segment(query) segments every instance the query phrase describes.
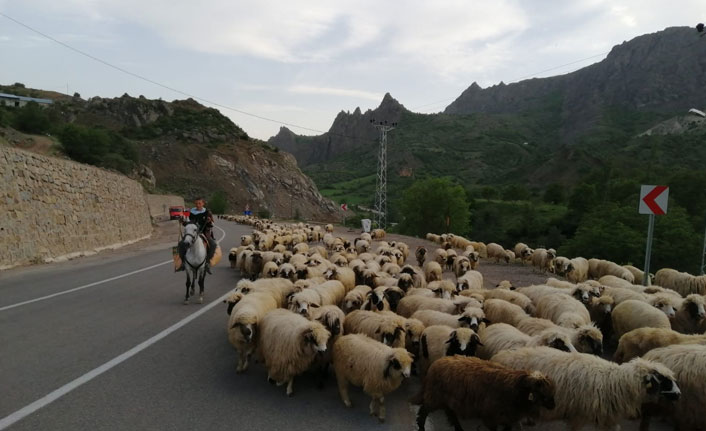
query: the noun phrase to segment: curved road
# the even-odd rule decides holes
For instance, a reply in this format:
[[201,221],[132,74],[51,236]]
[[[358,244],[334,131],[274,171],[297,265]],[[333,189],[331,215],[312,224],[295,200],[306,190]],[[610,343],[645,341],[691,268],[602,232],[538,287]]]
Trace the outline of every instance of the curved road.
[[[220,298],[234,286],[239,277],[229,266],[226,256],[207,278],[204,305],[183,305],[185,274],[172,271],[170,244],[143,244],[136,252],[98,255],[65,263],[15,269],[0,274],[0,430],[263,430],[276,429],[299,430],[412,430],[414,417],[406,400],[418,387],[417,378],[413,379],[387,398],[387,422],[382,425],[368,415],[369,398],[356,388],[350,388],[354,408],[346,409],[340,401],[333,376],[323,390],[317,389],[309,377],[295,379],[295,397],[287,398],[283,387],[268,385],[262,365],[254,364],[244,376],[235,374],[236,353],[227,341],[225,330],[227,316]],[[222,248],[225,254],[249,228],[220,220]],[[427,429],[450,429],[441,415],[433,415]],[[558,425],[536,429],[564,429]],[[476,429],[476,424],[468,424],[465,429]]]

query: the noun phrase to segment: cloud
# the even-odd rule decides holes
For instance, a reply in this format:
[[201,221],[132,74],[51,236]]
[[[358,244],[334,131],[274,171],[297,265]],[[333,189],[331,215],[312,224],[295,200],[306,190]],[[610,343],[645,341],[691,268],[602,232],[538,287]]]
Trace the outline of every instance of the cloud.
[[379,93],[361,90],[338,88],[322,87],[303,85],[296,85],[286,89],[290,93],[298,94],[321,95],[338,96],[377,101],[381,101],[383,96]]

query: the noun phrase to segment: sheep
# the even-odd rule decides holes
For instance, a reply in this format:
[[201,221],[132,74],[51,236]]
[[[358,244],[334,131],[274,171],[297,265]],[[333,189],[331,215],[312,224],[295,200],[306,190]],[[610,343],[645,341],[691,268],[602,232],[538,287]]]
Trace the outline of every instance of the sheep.
[[412,277],[413,283],[413,287],[417,288],[421,288],[426,287],[427,282],[426,281],[425,276],[423,271],[410,265],[406,265],[401,269],[401,274],[408,274]]
[[427,370],[433,362],[445,356],[461,355],[466,356],[474,356],[479,345],[482,346],[479,336],[474,331],[469,328],[454,328],[442,325],[432,325],[425,328],[420,341],[420,360],[419,367],[420,375],[423,379]]
[[232,311],[232,309],[243,297],[244,296],[242,292],[236,291],[232,291],[223,301],[223,303],[227,304],[227,314],[230,315]]
[[266,278],[273,278],[277,277],[278,271],[278,265],[274,262],[270,261],[270,262],[265,263],[262,269],[261,273],[261,277]]
[[484,283],[483,275],[479,272],[474,270],[470,270],[457,279],[457,291],[474,290],[479,290],[483,289]]
[[650,350],[677,344],[693,344],[706,345],[706,334],[694,335],[686,335],[667,328],[651,328],[648,327],[635,329],[624,334],[620,339],[614,356],[614,360],[619,363],[625,362],[637,357],[642,356]]
[[666,314],[645,302],[636,300],[626,300],[615,307],[611,315],[612,324],[615,335],[618,339],[624,334],[634,329],[646,327],[671,329],[671,325],[669,319]]
[[263,360],[268,374],[268,381],[273,381],[279,385],[287,383],[286,394],[290,397],[293,393],[293,378],[310,368],[318,353],[326,351],[328,341],[331,335],[322,324],[317,321],[309,321],[304,317],[285,309],[277,309],[269,312],[262,318],[258,338],[258,353]]
[[664,365],[674,372],[681,391],[681,397],[674,403],[660,403],[656,412],[654,408],[645,408],[641,420],[640,429],[648,430],[651,416],[660,415],[670,417],[676,429],[683,430],[702,430],[706,429],[703,422],[703,412],[706,407],[706,392],[703,387],[703,383],[706,379],[706,347],[697,345],[675,345],[661,348],[650,351],[644,356],[645,360],[655,361]]
[[605,275],[613,275],[623,279],[631,283],[635,283],[635,278],[631,272],[625,268],[613,262],[599,259],[589,259],[589,278],[598,279]]
[[478,267],[480,263],[480,256],[478,252],[473,251],[467,255],[471,265],[470,269],[475,271]]
[[262,318],[270,311],[278,308],[277,303],[273,297],[267,292],[256,292],[244,296],[233,308],[230,314],[227,327],[228,340],[239,353],[239,357],[236,372],[241,373],[247,370],[249,363],[249,359],[256,347],[258,326]]
[[530,257],[533,266],[539,269],[541,273],[546,273],[547,271],[551,271],[553,267],[553,260],[556,256],[544,248],[539,248],[534,250]]
[[570,264],[570,259],[562,256],[557,256],[554,260],[554,273],[561,276],[565,276],[566,272],[568,271]]
[[452,281],[448,280],[442,280],[440,281],[435,281],[431,282],[427,285],[427,289],[433,292],[435,296],[440,298],[447,299],[452,299],[452,298],[456,292],[456,286]]
[[656,272],[654,281],[657,285],[674,290],[685,297],[690,294],[706,295],[706,275],[696,276],[683,272],[679,272],[673,269],[663,268]]
[[519,306],[528,314],[533,314],[535,310],[535,307],[530,298],[520,292],[499,288],[481,291],[484,299],[500,299]]
[[502,246],[496,243],[488,243],[486,247],[487,247],[487,257],[491,259],[495,258],[495,263],[499,263],[500,259],[504,260],[506,263],[510,263],[510,256]]
[[419,319],[409,318],[404,320],[405,334],[405,347],[408,352],[416,355],[419,351],[419,345],[422,334],[426,326]]
[[360,239],[360,240],[355,241],[355,248],[357,253],[360,254],[367,252],[370,250],[370,244],[368,241]]
[[243,274],[247,276],[252,280],[256,280],[258,276],[262,271],[264,264],[263,258],[261,252],[256,251],[247,255],[244,260]]
[[668,294],[660,293],[656,293],[658,294],[648,295],[648,299],[647,302],[651,305],[660,310],[670,319],[674,318],[676,314],[676,308],[678,308],[678,304],[682,302],[681,298],[676,299],[672,296]]
[[359,309],[362,307],[368,295],[372,290],[369,286],[365,285],[358,285],[353,289],[346,294],[343,301],[343,310],[347,313],[354,310]]
[[599,278],[598,281],[601,284],[610,287],[620,288],[633,289],[634,285],[626,280],[616,276],[608,274],[610,275],[605,275]]
[[386,234],[385,230],[381,229],[374,229],[371,233],[371,238],[379,241],[385,238]]
[[427,233],[425,237],[425,239],[431,242],[438,243],[442,242],[441,241],[440,236],[432,233]]
[[[623,265],[623,267],[633,274],[634,279],[634,283],[638,285],[642,285],[643,284],[644,276],[644,271],[643,271],[632,265]],[[650,274],[650,277],[648,283],[646,284],[650,286],[652,278],[652,274]]]
[[515,369],[528,369],[540,371],[555,383],[556,409],[549,411],[543,411],[541,417],[547,420],[565,420],[571,430],[578,430],[587,425],[593,425],[603,429],[613,428],[618,429],[618,424],[621,420],[639,416],[643,404],[650,401],[656,401],[661,398],[674,399],[679,398],[679,388],[676,384],[674,374],[666,367],[658,363],[639,359],[620,365],[595,356],[581,353],[568,353],[545,347],[528,347],[515,350],[504,350],[490,360]]
[[326,350],[322,355],[317,355],[315,366],[318,372],[318,386],[322,388],[328,373],[328,369],[332,359],[332,350],[334,342],[343,334],[343,330],[345,318],[344,312],[338,307],[334,305],[327,305],[314,309],[311,314],[310,320],[315,320],[322,324],[331,335],[327,343]]
[[551,320],[558,325],[570,328],[574,328],[591,323],[589,312],[581,302],[570,296],[566,295],[547,295],[537,301],[536,316]]
[[[445,251],[447,252],[447,258],[445,263],[448,270],[453,270],[455,261],[459,257],[454,249],[449,249]],[[444,266],[442,263],[442,267]]]
[[371,415],[376,415],[382,423],[385,419],[384,396],[398,388],[403,379],[410,377],[413,357],[409,352],[400,348],[391,348],[361,334],[342,335],[334,344],[333,351],[333,363],[341,399],[348,408],[352,406],[348,393],[348,384],[362,387],[365,393],[371,396],[370,411]]
[[236,267],[237,259],[237,255],[239,251],[238,248],[232,247],[229,251],[228,259],[229,259],[231,269],[235,269]]
[[285,279],[292,281],[295,281],[296,277],[296,272],[295,268],[292,264],[288,263],[284,263],[278,268],[277,277]]
[[471,262],[469,258],[465,256],[458,256],[454,261],[452,270],[457,278],[461,276],[471,269]]
[[337,280],[341,282],[347,292],[353,289],[356,285],[355,274],[353,270],[349,268],[345,267],[334,267],[324,272],[324,277],[328,280]]
[[599,329],[592,324],[582,325],[575,329],[567,328],[559,326],[550,320],[541,318],[528,317],[521,320],[516,326],[517,329],[531,336],[534,336],[551,329],[557,331],[562,331],[570,337],[571,343],[578,352],[600,355],[603,350],[603,336]]
[[623,302],[627,300],[636,300],[644,302],[648,301],[647,295],[637,291],[625,288],[616,288],[607,286],[609,287],[605,287],[604,295],[608,295],[612,297],[616,306]]
[[318,292],[310,288],[306,288],[291,295],[288,299],[288,309],[294,312],[308,317],[311,308],[316,308],[321,306],[321,297]]
[[614,300],[610,295],[606,295],[596,298],[592,298],[589,308],[589,313],[591,317],[591,321],[595,323],[608,340],[612,334],[612,327],[611,314],[615,305]]
[[291,281],[277,278],[278,279],[261,279],[253,282],[245,279],[240,280],[237,284],[235,290],[240,292],[244,295],[254,292],[265,292],[271,295],[273,299],[275,299],[278,308],[284,306],[287,302],[288,296],[299,290]]
[[320,300],[319,305],[337,305],[341,304],[346,294],[346,290],[343,284],[337,280],[329,280],[321,284],[315,286],[310,289],[319,294]]
[[516,305],[500,299],[489,299],[484,302],[483,309],[486,315],[486,319],[492,324],[501,323],[506,323],[515,326],[524,318],[529,317],[522,308]]
[[438,262],[434,261],[430,261],[424,264],[424,274],[426,282],[436,281],[438,280],[442,280],[442,267]]
[[332,233],[334,230],[334,228],[332,224],[326,224],[325,227],[325,232],[330,233]]
[[426,419],[429,413],[442,409],[446,412],[447,418],[457,431],[463,431],[458,418],[479,418],[488,429],[495,430],[501,425],[505,429],[513,429],[514,425],[526,418],[534,419],[539,413],[540,408],[553,409],[555,405],[553,383],[544,375],[535,371],[514,370],[495,363],[472,357],[452,356],[439,359],[431,365],[423,382],[421,390],[409,401],[415,405],[420,405],[417,415],[416,422],[419,431],[424,431]]
[[495,354],[502,350],[519,348],[529,346],[548,346],[559,350],[566,351],[577,352],[571,341],[569,335],[560,328],[549,328],[533,336],[529,336],[518,329],[510,325],[502,323],[498,323],[486,327],[480,331],[481,344],[477,356],[483,359],[489,359]]
[[571,259],[565,275],[568,281],[575,283],[585,282],[588,278],[589,268],[589,261],[582,257],[577,257],[572,259]]
[[424,263],[426,258],[427,250],[426,248],[422,246],[418,246],[415,251],[415,257],[417,261],[417,264],[421,267]]
[[241,238],[241,246],[247,246],[253,244],[253,237],[250,235],[242,235]]
[[396,317],[391,315],[364,310],[355,310],[347,315],[344,324],[345,333],[361,333],[392,347],[405,347],[405,330],[404,326]]
[[516,244],[514,248],[514,252],[517,258],[520,259],[521,263],[524,265],[526,261],[528,261],[533,251],[533,250],[525,244],[520,242]]
[[430,298],[418,295],[413,295],[411,296],[406,296],[400,300],[397,309],[397,313],[402,316],[409,318],[415,311],[423,309],[430,309],[452,314],[456,312],[458,307],[453,301],[437,298]]
[[481,242],[477,242],[471,241],[469,244],[473,246],[475,251],[478,252],[480,258],[487,258],[487,247],[485,243]]
[[672,322],[672,328],[677,331],[687,334],[691,334],[699,332],[700,326],[704,321],[704,317],[706,316],[706,297],[696,294],[690,294],[682,301]]
[[497,289],[506,290],[515,290],[515,288],[512,283],[508,280],[502,280],[495,286]]
[[454,315],[434,310],[417,310],[411,317],[412,319],[416,319],[422,322],[426,327],[434,325],[444,325],[452,328],[456,328],[464,326],[469,327],[461,316]]

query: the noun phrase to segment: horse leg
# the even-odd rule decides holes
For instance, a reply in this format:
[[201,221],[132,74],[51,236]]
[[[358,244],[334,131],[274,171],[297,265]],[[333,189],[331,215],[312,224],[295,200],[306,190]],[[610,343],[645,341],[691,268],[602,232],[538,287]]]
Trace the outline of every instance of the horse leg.
[[199,278],[199,286],[200,290],[199,295],[199,304],[203,303],[204,292],[205,276],[205,270],[201,268]]
[[190,277],[190,272],[188,268],[187,269],[186,274],[187,272],[186,287],[186,292],[184,301],[184,305],[188,305],[189,303],[189,290],[191,282]]

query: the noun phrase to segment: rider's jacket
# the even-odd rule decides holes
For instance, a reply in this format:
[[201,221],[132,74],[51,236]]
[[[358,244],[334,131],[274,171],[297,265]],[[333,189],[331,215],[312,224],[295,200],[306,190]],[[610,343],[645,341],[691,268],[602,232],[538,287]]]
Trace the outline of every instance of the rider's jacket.
[[206,233],[211,230],[212,224],[212,215],[210,211],[205,208],[199,211],[196,207],[190,209],[189,221],[194,222],[198,224],[199,228],[202,232]]

